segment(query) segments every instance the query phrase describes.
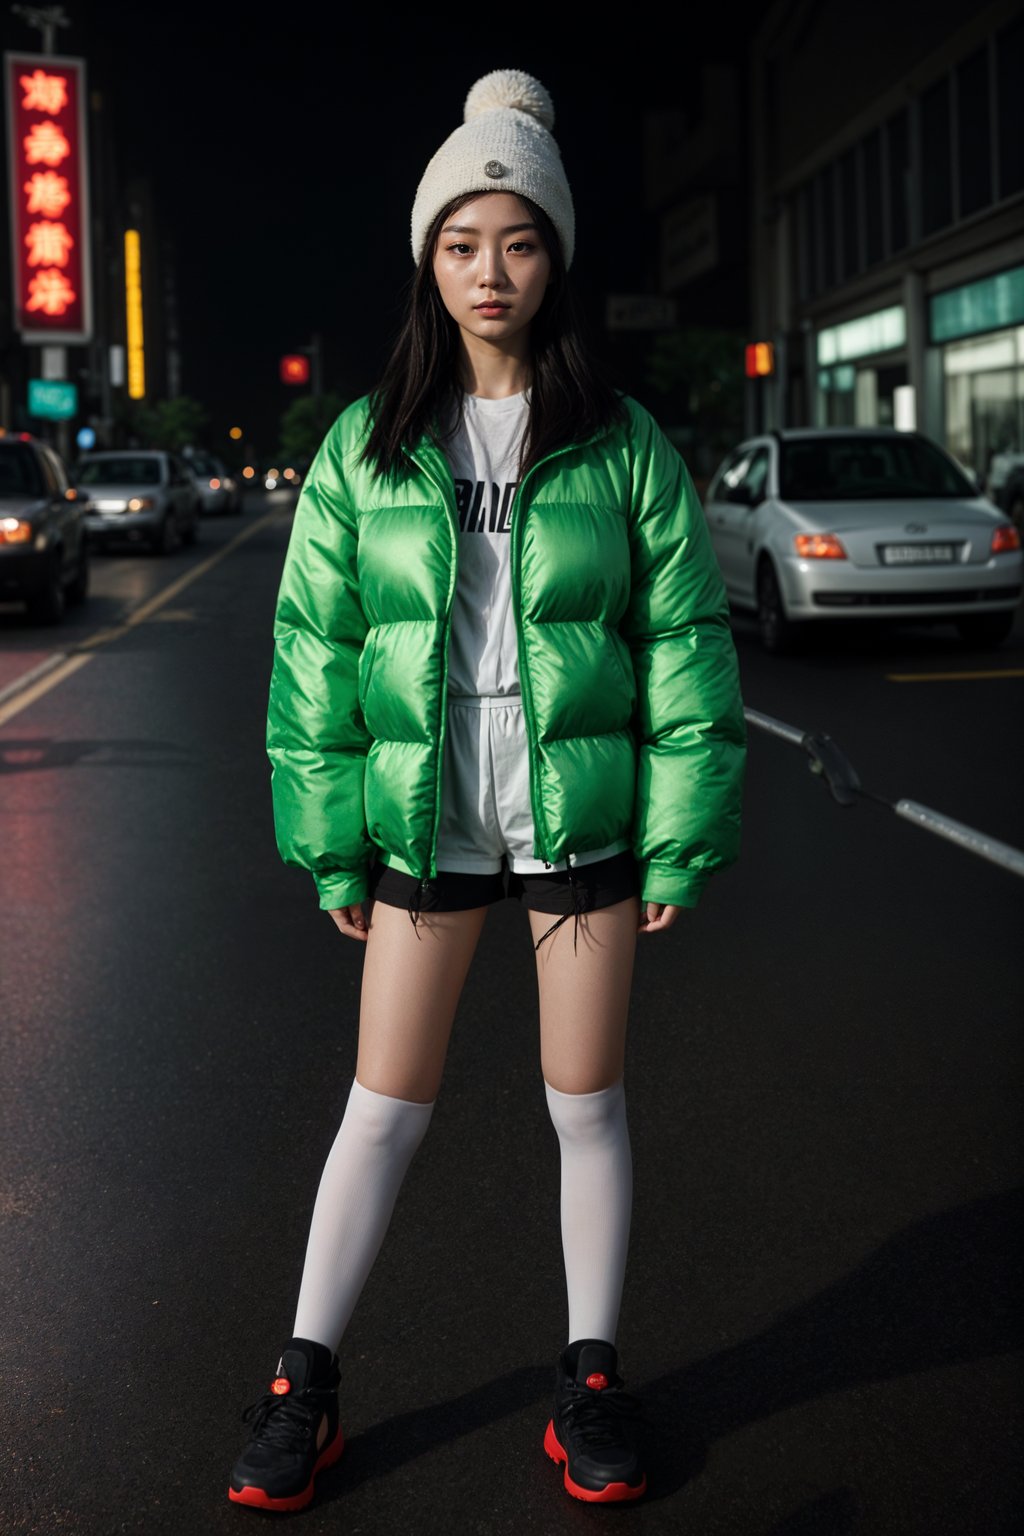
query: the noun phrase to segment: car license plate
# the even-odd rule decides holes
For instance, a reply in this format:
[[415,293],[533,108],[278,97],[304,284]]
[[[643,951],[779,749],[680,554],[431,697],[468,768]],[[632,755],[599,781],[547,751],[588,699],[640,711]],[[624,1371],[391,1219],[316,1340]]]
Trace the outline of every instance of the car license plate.
[[882,563],[888,565],[929,564],[941,564],[952,563],[955,558],[955,546],[951,543],[915,543],[885,545],[880,547]]

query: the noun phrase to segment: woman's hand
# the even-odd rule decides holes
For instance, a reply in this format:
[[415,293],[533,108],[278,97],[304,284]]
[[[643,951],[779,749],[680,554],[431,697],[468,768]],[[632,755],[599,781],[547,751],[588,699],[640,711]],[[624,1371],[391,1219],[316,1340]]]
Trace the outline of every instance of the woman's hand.
[[653,902],[641,903],[641,915],[638,927],[638,933],[648,933],[662,931],[672,926],[682,909],[678,906],[663,904]]
[[366,943],[368,935],[368,923],[361,903],[336,909],[330,909],[329,914],[342,934],[347,937]]

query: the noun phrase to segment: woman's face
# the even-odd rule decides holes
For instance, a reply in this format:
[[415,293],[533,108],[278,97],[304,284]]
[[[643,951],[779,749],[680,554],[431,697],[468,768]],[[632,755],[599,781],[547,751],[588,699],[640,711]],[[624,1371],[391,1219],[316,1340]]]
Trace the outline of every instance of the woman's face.
[[542,303],[551,275],[551,262],[532,216],[523,201],[512,193],[483,193],[460,207],[441,228],[435,247],[432,266],[442,301],[459,328],[465,344],[488,342],[500,350],[520,353],[525,348],[530,324]]

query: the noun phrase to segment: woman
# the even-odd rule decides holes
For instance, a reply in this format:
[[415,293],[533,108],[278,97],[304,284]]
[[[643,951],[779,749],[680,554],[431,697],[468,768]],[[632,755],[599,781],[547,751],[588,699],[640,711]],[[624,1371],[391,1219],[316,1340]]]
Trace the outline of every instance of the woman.
[[746,731],[724,590],[687,467],[644,408],[602,382],[581,341],[567,276],[574,252],[574,211],[544,86],[523,71],[497,70],[477,81],[465,101],[464,122],[435,153],[420,182],[411,216],[415,276],[407,318],[378,388],[340,415],[321,447],[300,496],[278,598],[267,735],[278,846],[283,859],[313,873],[321,903],[344,936],[365,944],[356,1070],[342,1124],[325,1166],[314,1206],[294,1325],[269,1392],[245,1412],[253,1435],[231,1474],[230,1499],[266,1510],[301,1509],[313,1495],[315,1473],[341,1455],[337,1349],[382,1242],[402,1180],[431,1120],[455,1009],[490,905],[509,896],[526,905],[536,953],[545,1093],[560,1145],[562,1241],[568,1298],[568,1341],[556,1364],[554,1404],[542,1443],[574,1497],[597,1502],[637,1499],[647,1486],[615,1344],[630,1225],[632,1176],[623,1079],[627,1016],[637,934],[664,933],[738,851]]

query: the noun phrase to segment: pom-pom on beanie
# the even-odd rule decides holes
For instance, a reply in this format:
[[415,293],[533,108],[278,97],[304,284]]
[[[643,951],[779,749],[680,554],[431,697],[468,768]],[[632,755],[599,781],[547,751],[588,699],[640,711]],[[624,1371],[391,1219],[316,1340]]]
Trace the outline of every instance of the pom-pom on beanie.
[[552,136],[554,109],[548,92],[538,80],[519,69],[494,70],[476,81],[465,99],[462,125],[447,138],[428,163],[417,190],[412,212],[411,230],[414,261],[419,261],[433,220],[448,202],[464,194],[500,191],[528,197],[548,214],[558,233],[567,269],[574,253],[575,224],[572,197],[556,142]]

